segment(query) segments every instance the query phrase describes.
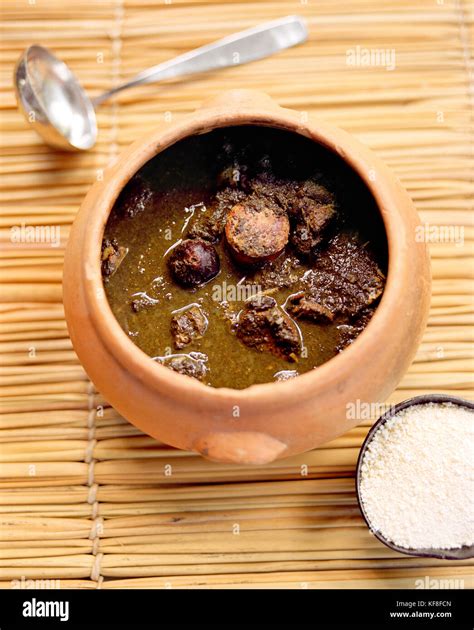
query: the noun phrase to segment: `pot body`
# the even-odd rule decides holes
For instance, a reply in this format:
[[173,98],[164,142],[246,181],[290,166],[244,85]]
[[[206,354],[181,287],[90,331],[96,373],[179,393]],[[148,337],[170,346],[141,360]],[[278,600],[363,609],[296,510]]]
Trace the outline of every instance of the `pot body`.
[[[72,343],[89,376],[103,396],[126,418],[145,432],[166,443],[179,448],[197,451],[210,459],[248,464],[261,464],[311,449],[343,433],[359,422],[348,406],[383,401],[394,390],[413,358],[425,327],[430,299],[430,269],[426,245],[416,239],[419,220],[410,199],[398,181],[375,155],[342,130],[320,122],[302,122],[299,113],[281,108],[264,93],[240,90],[224,93],[184,119],[134,143],[90,190],[75,220],[66,250],[63,286],[65,312]],[[377,202],[387,233],[389,260],[385,292],[371,322],[351,346],[323,365],[290,381],[255,385],[243,390],[210,387],[153,362],[128,338],[115,319],[106,299],[100,271],[100,249],[104,227],[115,200],[127,181],[149,160],[165,148],[191,134],[204,133],[214,128],[241,124],[252,124],[276,127],[304,135],[341,156],[362,178]]]

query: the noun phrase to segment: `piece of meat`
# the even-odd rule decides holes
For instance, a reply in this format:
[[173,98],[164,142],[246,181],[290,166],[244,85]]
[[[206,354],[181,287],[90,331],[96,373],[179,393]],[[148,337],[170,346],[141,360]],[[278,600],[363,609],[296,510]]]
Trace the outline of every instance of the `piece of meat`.
[[304,289],[288,299],[287,309],[294,317],[320,321],[332,321],[343,318],[347,319],[353,317],[380,297],[384,288],[385,278],[372,255],[365,246],[361,245],[355,236],[339,234],[332,239],[327,248],[315,261],[313,269],[307,272],[303,278]]
[[313,253],[315,248],[320,244],[328,228],[336,217],[335,199],[331,192],[323,186],[310,180],[300,184],[296,187],[294,200],[289,210],[293,225],[291,235],[291,242],[300,254],[309,255]]
[[363,310],[349,323],[340,325],[337,327],[340,334],[340,340],[336,347],[337,352],[341,352],[354,341],[369,323],[374,313],[374,307],[370,307]]
[[335,211],[334,206],[330,205],[325,206],[319,205],[313,202],[308,202],[302,210],[300,217],[296,220],[291,233],[291,242],[297,251],[304,256],[308,256],[314,253],[315,248],[323,241],[325,230],[330,224],[335,215]]
[[289,222],[287,214],[278,207],[259,197],[252,196],[235,205],[228,214],[225,228],[226,240],[235,259],[242,264],[258,264],[276,258],[283,250],[288,241],[289,233]]
[[102,240],[101,253],[101,270],[104,280],[106,280],[112,276],[117,270],[128,252],[128,248],[120,246],[115,238],[111,239],[106,238]]
[[242,191],[231,188],[227,188],[217,193],[213,204],[195,218],[186,236],[191,239],[201,239],[209,242],[215,244],[219,242],[224,232],[227,216],[231,208],[237,203],[245,197]]
[[194,288],[204,284],[216,276],[220,270],[220,261],[217,253],[213,245],[201,239],[186,239],[177,245],[172,251],[168,261],[168,266],[175,280],[184,287],[189,288]]
[[299,292],[290,296],[289,301],[287,306],[289,311],[296,318],[310,319],[316,321],[325,321],[332,322],[337,314],[326,307],[318,301],[311,295],[308,296],[304,291],[299,291]]
[[270,202],[277,205],[289,214],[291,210],[295,195],[295,188],[298,183],[294,181],[282,180],[278,179],[271,172],[265,171],[257,176],[245,182],[245,189],[248,195],[252,194],[258,197],[267,199]]
[[246,302],[246,308],[257,311],[265,311],[272,308],[277,306],[277,302],[273,297],[266,295],[259,295],[254,297],[253,297]]
[[118,197],[116,204],[116,212],[122,216],[132,218],[137,214],[153,203],[155,196],[154,192],[146,181],[141,178],[140,176],[136,175],[129,181]]
[[196,352],[192,352],[188,354],[178,354],[159,357],[155,357],[154,360],[174,371],[199,380],[203,380],[208,371],[207,363],[208,357],[204,353]]
[[301,352],[301,339],[298,328],[288,315],[279,307],[274,299],[268,296],[254,298],[248,302],[240,314],[236,326],[236,332],[238,339],[247,346],[263,352],[268,352],[290,361],[296,361],[298,356]]
[[246,276],[246,283],[254,286],[258,286],[260,290],[265,290],[277,288],[288,288],[295,284],[301,276],[302,272],[302,266],[300,260],[295,256],[288,254],[277,258],[276,260],[266,262],[251,274]]
[[193,341],[202,338],[206,332],[208,325],[208,320],[206,316],[198,305],[194,304],[179,311],[173,315],[171,322],[171,333],[174,339],[174,344],[176,348],[181,349],[188,345]]

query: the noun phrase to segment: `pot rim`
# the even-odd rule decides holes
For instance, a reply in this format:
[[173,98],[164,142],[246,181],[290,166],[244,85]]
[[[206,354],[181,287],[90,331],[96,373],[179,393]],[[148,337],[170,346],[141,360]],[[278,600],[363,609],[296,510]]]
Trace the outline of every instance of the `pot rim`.
[[[303,397],[313,396],[316,388],[325,388],[344,379],[373,352],[377,352],[381,336],[389,333],[387,326],[390,314],[399,307],[403,296],[403,279],[409,275],[408,258],[398,254],[406,248],[406,225],[397,207],[397,197],[392,175],[378,157],[347,133],[324,122],[312,122],[302,123],[297,112],[274,105],[266,107],[207,107],[196,111],[166,130],[159,129],[150,136],[138,140],[122,153],[115,164],[107,171],[100,192],[94,199],[94,211],[90,213],[87,233],[83,245],[81,265],[86,279],[84,286],[85,296],[93,326],[108,350],[123,367],[143,383],[165,396],[178,398],[198,396],[208,401],[231,400],[236,404],[243,401],[257,405],[280,405],[282,396],[288,404],[295,404]],[[100,265],[100,252],[104,229],[114,203],[124,186],[139,169],[160,152],[186,137],[207,133],[214,129],[242,125],[252,125],[278,128],[305,136],[339,156],[361,179],[371,194],[380,212],[386,234],[388,249],[388,268],[385,288],[380,302],[370,322],[353,343],[342,352],[320,366],[285,382],[272,382],[253,385],[243,389],[215,388],[190,377],[175,372],[155,362],[130,339],[120,326],[111,309],[105,294]],[[377,174],[373,179],[369,175],[371,170]]]

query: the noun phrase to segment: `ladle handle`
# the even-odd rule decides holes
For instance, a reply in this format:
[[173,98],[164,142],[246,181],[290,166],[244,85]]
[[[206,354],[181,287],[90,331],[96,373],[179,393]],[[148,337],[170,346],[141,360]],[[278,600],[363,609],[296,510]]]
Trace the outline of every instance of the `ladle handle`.
[[135,78],[104,93],[93,99],[94,108],[119,92],[128,88],[144,84],[225,67],[240,65],[269,56],[281,50],[305,41],[308,33],[304,22],[299,16],[288,16],[229,36],[212,43],[185,53],[171,60],[148,69],[138,74]]

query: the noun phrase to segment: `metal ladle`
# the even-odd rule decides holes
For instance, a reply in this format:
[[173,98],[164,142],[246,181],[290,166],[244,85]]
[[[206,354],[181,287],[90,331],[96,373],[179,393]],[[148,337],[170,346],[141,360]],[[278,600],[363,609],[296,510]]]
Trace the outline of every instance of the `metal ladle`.
[[140,73],[133,79],[94,98],[89,98],[68,66],[39,44],[27,48],[20,58],[15,69],[15,85],[18,104],[27,120],[48,144],[65,150],[87,150],[94,146],[97,138],[97,126],[95,108],[114,95],[128,88],[148,83],[230,66],[240,65],[269,56],[281,50],[305,41],[307,34],[305,23],[298,16],[288,16],[232,35],[183,54],[169,61],[162,63]]

